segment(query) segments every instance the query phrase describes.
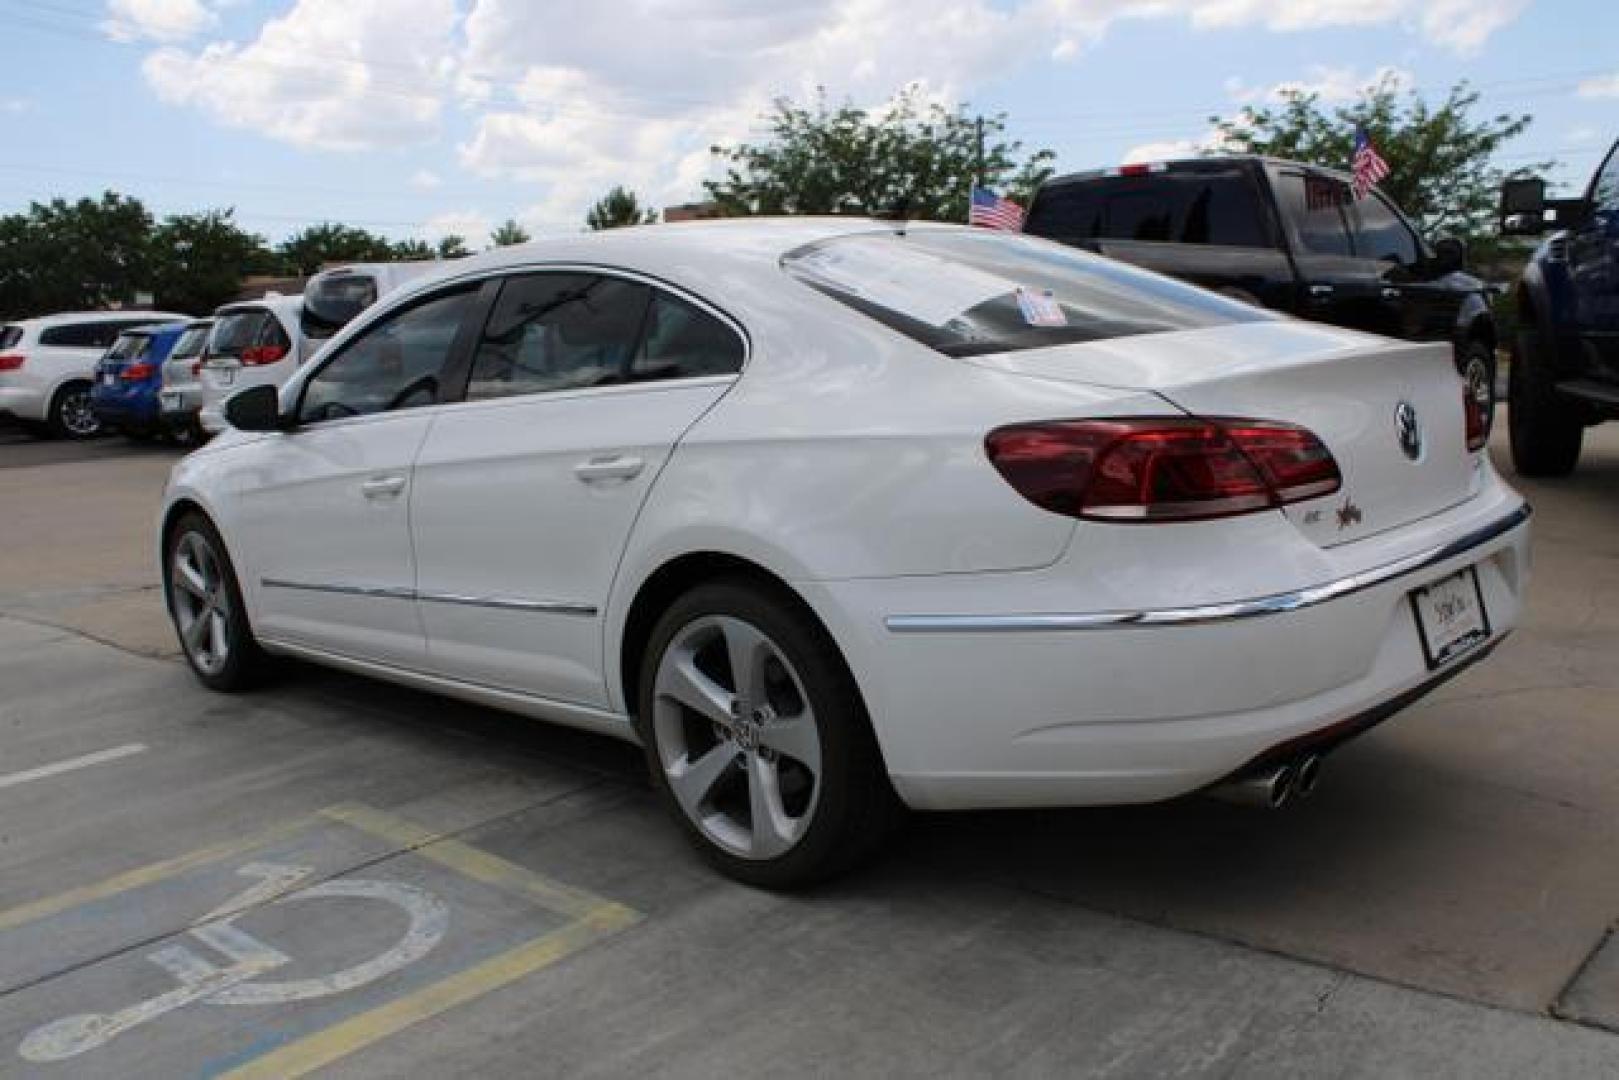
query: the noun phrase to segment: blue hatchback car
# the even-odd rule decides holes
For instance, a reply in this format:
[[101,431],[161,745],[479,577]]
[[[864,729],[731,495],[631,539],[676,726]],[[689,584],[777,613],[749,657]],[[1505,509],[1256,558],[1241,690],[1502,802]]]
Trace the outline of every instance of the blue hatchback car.
[[104,428],[137,437],[155,436],[163,431],[159,397],[163,363],[189,324],[180,322],[140,327],[121,334],[96,365],[92,393],[92,409]]

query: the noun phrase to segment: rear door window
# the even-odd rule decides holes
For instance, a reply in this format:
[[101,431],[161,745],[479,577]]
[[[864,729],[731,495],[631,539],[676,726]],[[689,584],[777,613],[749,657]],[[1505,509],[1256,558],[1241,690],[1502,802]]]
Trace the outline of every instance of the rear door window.
[[1049,187],[1037,198],[1026,229],[1028,233],[1072,242],[1104,239],[1246,247],[1269,247],[1273,244],[1254,182],[1245,169],[1190,167],[1128,176],[1102,177]]
[[655,289],[651,306],[646,318],[645,333],[630,368],[630,379],[637,381],[733,374],[741,370],[744,357],[744,345],[737,332],[716,317],[685,301]]
[[511,277],[504,284],[476,350],[466,397],[471,400],[585,388],[625,382],[636,352],[652,291],[647,285],[611,277],[573,273],[538,273]]

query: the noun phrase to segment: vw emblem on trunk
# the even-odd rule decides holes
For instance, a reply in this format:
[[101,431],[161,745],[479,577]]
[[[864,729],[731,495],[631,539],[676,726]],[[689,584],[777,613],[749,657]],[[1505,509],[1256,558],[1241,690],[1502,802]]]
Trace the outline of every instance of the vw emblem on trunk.
[[1398,442],[1402,451],[1408,459],[1415,461],[1420,458],[1423,448],[1423,436],[1415,406],[1403,400],[1397,404],[1394,414],[1395,428]]

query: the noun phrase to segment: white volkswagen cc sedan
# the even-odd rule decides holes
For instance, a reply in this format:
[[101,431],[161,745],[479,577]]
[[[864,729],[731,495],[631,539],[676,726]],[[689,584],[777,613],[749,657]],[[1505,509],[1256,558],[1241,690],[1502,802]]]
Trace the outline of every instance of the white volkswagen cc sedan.
[[786,887],[827,876],[874,848],[897,809],[1138,804],[1210,789],[1275,803],[1312,785],[1320,756],[1486,655],[1518,621],[1528,567],[1528,510],[1483,454],[1482,423],[1443,346],[1404,343],[1281,318],[1153,274],[1028,237],[954,227],[847,220],[757,219],[631,229],[545,241],[456,262],[370,308],[281,389],[253,387],[227,404],[234,431],[175,466],[160,526],[165,594],[187,657],[204,684],[227,692],[249,685],[272,655],[296,656],[639,742],[675,818],[718,866],[747,882]]

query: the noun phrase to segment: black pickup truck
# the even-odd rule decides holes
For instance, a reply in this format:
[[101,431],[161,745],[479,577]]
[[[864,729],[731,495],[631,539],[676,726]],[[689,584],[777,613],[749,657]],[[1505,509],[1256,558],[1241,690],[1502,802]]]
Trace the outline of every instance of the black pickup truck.
[[1465,250],[1459,240],[1443,239],[1429,247],[1392,202],[1375,190],[1356,200],[1348,174],[1311,165],[1255,156],[1220,156],[1090,171],[1057,177],[1041,186],[1027,214],[1025,232],[1103,254],[1296,316],[1400,338],[1453,342],[1459,373],[1490,416],[1494,405],[1496,330],[1483,282],[1464,272]]

